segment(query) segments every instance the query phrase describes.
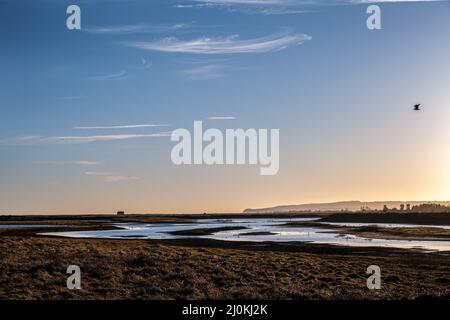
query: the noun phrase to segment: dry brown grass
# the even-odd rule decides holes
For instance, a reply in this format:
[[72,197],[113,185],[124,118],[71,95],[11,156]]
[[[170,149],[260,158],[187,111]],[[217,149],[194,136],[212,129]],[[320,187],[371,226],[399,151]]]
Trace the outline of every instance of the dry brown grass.
[[[425,254],[399,254],[393,253],[389,255],[309,253],[301,252],[286,252],[270,250],[249,250],[230,248],[198,247],[160,244],[151,241],[137,240],[100,240],[10,236],[4,235],[0,237],[0,299],[362,299],[392,299],[430,297],[450,298],[450,257]],[[380,265],[382,272],[382,290],[371,291],[366,288],[366,267],[372,264]],[[82,272],[82,290],[66,289],[66,267],[72,264],[80,265]]]

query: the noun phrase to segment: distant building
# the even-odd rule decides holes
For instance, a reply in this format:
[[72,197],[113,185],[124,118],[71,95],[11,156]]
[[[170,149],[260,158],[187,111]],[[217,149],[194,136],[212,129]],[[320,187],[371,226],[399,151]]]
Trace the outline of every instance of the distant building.
[[124,216],[125,214],[125,212],[123,211],[117,211],[117,216]]

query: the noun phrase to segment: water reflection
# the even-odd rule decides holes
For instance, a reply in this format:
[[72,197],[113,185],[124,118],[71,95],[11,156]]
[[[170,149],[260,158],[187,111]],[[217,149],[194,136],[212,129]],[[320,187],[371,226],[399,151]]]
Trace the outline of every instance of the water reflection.
[[[264,241],[283,242],[301,242],[360,247],[382,247],[416,249],[415,248],[434,251],[445,251],[450,250],[450,241],[391,240],[366,238],[354,235],[338,233],[333,229],[304,226],[286,227],[282,225],[288,222],[301,222],[317,220],[313,218],[294,218],[290,219],[284,218],[252,218],[246,219],[237,218],[233,219],[203,219],[190,223],[166,223],[156,224],[134,223],[122,223],[113,225],[121,229],[111,230],[60,232],[49,232],[43,234],[70,237],[84,238],[143,239],[169,239],[192,238],[202,238],[229,241],[245,241],[260,242]],[[210,235],[187,236],[183,235],[174,235],[170,232],[203,228],[211,228],[234,227],[244,227],[248,229],[220,231]],[[396,224],[350,223],[329,223],[334,225],[353,226],[370,226],[375,225],[388,228],[397,227],[429,227],[450,229],[450,226],[431,226]]]
[[61,227],[66,225],[56,225],[38,224],[26,224],[28,225],[22,224],[11,224],[9,225],[0,225],[0,229],[12,229],[31,228],[42,228],[57,227]]

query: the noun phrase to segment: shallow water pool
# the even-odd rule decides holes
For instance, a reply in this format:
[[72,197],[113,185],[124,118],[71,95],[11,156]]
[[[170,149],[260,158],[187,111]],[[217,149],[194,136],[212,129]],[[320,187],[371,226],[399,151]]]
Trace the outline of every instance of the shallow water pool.
[[[111,230],[60,232],[47,232],[42,234],[58,236],[81,238],[137,239],[170,239],[199,238],[229,241],[244,241],[261,242],[265,241],[278,242],[299,242],[359,247],[377,247],[419,249],[431,251],[450,251],[450,241],[432,241],[376,239],[360,237],[355,235],[338,233],[333,229],[314,227],[291,227],[281,226],[288,222],[301,222],[318,220],[313,218],[234,218],[232,219],[201,219],[191,223],[167,223],[157,224],[135,223],[122,223],[113,225],[121,229]],[[211,228],[234,227],[244,227],[248,229],[220,231],[209,235],[190,236],[173,234],[170,232],[205,228]],[[441,226],[394,224],[346,223],[329,223],[334,225],[351,226],[366,226],[375,225],[388,228],[397,227],[429,227],[450,229],[450,226]],[[248,234],[257,232],[263,234]]]

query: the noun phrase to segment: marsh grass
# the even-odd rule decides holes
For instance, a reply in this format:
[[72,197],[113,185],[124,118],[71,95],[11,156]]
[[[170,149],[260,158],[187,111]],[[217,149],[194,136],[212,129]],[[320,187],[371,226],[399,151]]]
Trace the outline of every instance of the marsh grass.
[[[0,299],[404,299],[412,299],[424,297],[450,298],[450,257],[446,255],[414,254],[396,254],[376,255],[350,252],[346,254],[308,253],[295,248],[290,251],[240,249],[209,246],[171,245],[141,240],[72,239],[40,237],[0,236]],[[366,267],[372,264],[380,265],[382,272],[382,290],[371,291],[366,288]],[[70,290],[66,288],[66,267],[72,264],[80,265],[82,272],[82,290]]]

